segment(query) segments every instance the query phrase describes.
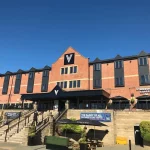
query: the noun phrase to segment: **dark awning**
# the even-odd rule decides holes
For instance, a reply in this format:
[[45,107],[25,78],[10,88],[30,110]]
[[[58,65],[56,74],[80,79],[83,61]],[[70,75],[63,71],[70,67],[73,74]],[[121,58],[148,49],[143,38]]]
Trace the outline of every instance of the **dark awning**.
[[128,99],[124,97],[120,96],[116,96],[109,99],[116,100],[123,100],[127,101]]
[[57,84],[56,86],[51,92],[47,93],[43,93],[27,94],[22,94],[21,99],[22,100],[30,100],[34,101],[41,100],[49,100],[54,99],[52,100],[58,99],[56,100],[61,99],[63,99],[77,97],[94,97],[92,98],[99,96],[97,97],[102,96],[106,98],[110,97],[109,96],[109,93],[105,92],[107,91],[101,90],[88,90],[72,91],[65,91],[61,89]]
[[144,100],[149,99],[150,101],[150,95],[142,95],[138,97],[135,98],[139,100]]

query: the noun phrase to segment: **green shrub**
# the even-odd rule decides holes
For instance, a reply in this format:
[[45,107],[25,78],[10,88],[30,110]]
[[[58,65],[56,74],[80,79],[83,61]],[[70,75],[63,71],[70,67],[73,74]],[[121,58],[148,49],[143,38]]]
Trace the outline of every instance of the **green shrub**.
[[28,136],[30,137],[34,137],[36,133],[36,127],[35,126],[31,126],[29,127]]
[[145,133],[144,140],[150,142],[150,133],[147,133],[146,135]]
[[140,129],[142,138],[146,141],[149,141],[150,143],[150,121],[142,121],[140,124]]
[[[82,133],[83,129],[78,125],[72,124],[67,124],[65,125],[61,125],[62,132],[65,131],[76,133]],[[71,120],[75,121],[76,120],[72,118]]]

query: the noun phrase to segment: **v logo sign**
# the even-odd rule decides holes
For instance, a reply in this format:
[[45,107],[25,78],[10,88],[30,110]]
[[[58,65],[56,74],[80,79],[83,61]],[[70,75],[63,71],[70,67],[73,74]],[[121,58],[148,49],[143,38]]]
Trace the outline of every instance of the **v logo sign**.
[[68,63],[69,63],[71,59],[73,54],[69,54],[71,55],[66,55],[66,56]]
[[55,95],[57,95],[59,91],[60,90],[55,90]]

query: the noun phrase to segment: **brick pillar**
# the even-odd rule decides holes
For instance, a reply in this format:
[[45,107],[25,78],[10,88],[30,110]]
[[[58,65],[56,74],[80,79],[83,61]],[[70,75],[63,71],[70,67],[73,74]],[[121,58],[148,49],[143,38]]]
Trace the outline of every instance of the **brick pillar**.
[[50,127],[50,132],[49,130],[50,133],[48,134],[52,136],[53,135],[54,125],[54,118],[52,114],[52,112],[49,117]]
[[24,146],[28,146],[28,138],[29,126],[26,126],[24,132],[24,137],[23,144]]
[[68,99],[65,103],[65,108],[68,109],[69,109],[69,101]]

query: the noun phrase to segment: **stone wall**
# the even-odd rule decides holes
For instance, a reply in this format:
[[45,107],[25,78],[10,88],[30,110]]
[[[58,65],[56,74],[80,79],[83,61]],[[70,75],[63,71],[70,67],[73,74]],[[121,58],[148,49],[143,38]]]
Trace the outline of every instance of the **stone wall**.
[[146,121],[150,120],[150,112],[148,111],[135,111],[131,112],[127,111],[116,111],[115,113],[114,111],[115,125],[116,135],[118,136],[125,137],[129,140],[130,139],[132,144],[135,144],[134,131],[134,127],[136,124],[140,124],[142,121]]
[[[117,136],[122,137],[126,137],[129,142],[129,138],[130,139],[132,144],[135,144],[134,131],[134,127],[136,124],[140,124],[143,120],[144,121],[150,120],[150,112],[148,111],[132,111],[134,112],[128,111],[122,111],[104,110],[68,110],[67,114],[67,118],[73,118],[80,119],[80,113],[84,113],[105,112],[109,112],[111,113],[111,117],[112,121],[104,124],[108,125],[108,127],[94,127],[99,130],[104,130],[108,129],[109,131],[109,133],[104,137],[103,141],[105,145],[114,145],[116,142],[116,138]],[[89,130],[90,129],[94,129],[94,128],[93,126],[87,126]]]

